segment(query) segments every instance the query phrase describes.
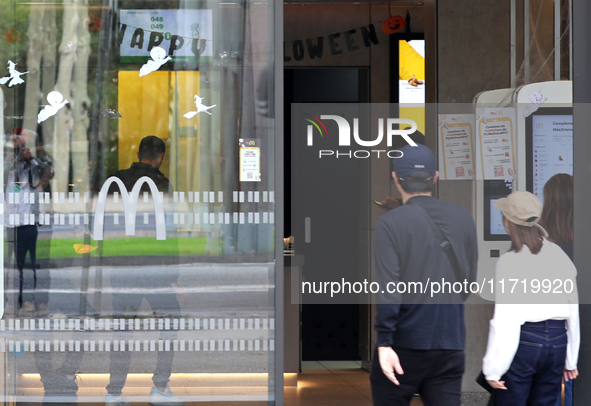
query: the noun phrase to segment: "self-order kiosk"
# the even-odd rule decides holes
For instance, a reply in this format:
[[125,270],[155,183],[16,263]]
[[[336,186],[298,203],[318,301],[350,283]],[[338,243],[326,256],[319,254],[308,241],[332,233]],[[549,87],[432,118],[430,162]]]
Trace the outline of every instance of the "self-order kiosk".
[[[504,229],[500,211],[493,206],[497,199],[507,196],[513,190],[531,191],[543,201],[543,188],[548,179],[558,173],[573,174],[573,136],[572,81],[556,81],[530,84],[514,89],[499,89],[480,93],[474,100],[474,119],[475,181],[473,207],[479,242],[478,278],[480,283],[486,283],[494,278],[496,264],[498,257],[509,249],[510,240]],[[480,296],[487,300],[494,300],[493,295],[485,289]]]

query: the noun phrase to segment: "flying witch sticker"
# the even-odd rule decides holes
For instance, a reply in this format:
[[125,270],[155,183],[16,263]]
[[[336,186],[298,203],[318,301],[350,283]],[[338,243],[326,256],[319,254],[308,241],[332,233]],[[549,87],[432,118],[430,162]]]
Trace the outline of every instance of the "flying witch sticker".
[[201,102],[205,99],[195,94],[194,98],[194,102],[197,110],[195,111],[191,111],[183,115],[185,118],[190,119],[194,117],[198,114],[203,112],[209,115],[213,114],[207,110],[217,106],[215,104],[210,106],[206,106]]
[[16,68],[17,64],[9,60],[8,63],[8,68],[9,76],[4,77],[0,78],[0,84],[6,84],[10,87],[20,84],[24,83],[24,80],[19,76],[21,76],[26,74],[30,72],[19,72]]

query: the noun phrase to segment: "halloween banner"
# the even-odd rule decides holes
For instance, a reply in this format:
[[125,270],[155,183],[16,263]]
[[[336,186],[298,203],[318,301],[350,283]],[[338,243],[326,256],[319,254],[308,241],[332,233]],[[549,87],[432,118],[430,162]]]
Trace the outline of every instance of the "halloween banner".
[[379,21],[375,24],[370,24],[366,26],[351,29],[346,31],[318,37],[284,42],[284,62],[300,61],[305,58],[312,59],[319,59],[328,54],[333,56],[342,54],[345,52],[351,52],[374,45],[378,45],[379,41],[376,29],[376,25],[380,26],[384,34],[389,35],[399,32],[406,28],[406,34],[411,34],[410,29],[410,15],[408,11],[406,18],[398,15],[394,16],[391,15],[383,21]]
[[[223,65],[224,59],[240,57],[242,43],[232,44],[232,49],[219,51],[214,56],[212,14],[211,10],[193,10],[189,13],[185,10],[120,10],[119,39],[121,62],[144,63],[150,60],[152,48],[161,47],[172,61],[203,62],[212,62],[216,65]],[[398,32],[405,27],[405,20],[398,16],[390,17],[386,20],[341,32],[313,38],[284,42],[284,62],[300,61],[305,58],[320,59],[326,55],[339,55],[380,44],[376,24],[387,35]],[[252,53],[266,53],[272,51],[269,43],[248,43]],[[218,48],[227,48],[230,44],[219,44]]]
[[183,10],[147,10],[120,10],[120,24],[119,37],[121,62],[132,62],[141,63],[150,60],[150,51],[155,47],[162,47],[173,61],[196,61],[204,57],[211,59],[212,55],[212,46],[207,47],[206,39],[213,38],[213,15],[211,9]]
[[326,55],[339,55],[345,52],[352,52],[360,49],[369,47],[373,44],[378,45],[379,41],[374,23],[367,26],[348,30],[344,32],[331,34],[327,36],[321,36],[313,39],[297,40],[284,42],[284,62],[289,62],[293,60],[300,61],[305,58],[312,59],[319,59]]

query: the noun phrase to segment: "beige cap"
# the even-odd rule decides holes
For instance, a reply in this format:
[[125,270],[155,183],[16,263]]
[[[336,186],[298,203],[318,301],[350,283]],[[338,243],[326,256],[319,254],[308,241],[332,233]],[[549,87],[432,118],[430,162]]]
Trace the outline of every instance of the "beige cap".
[[534,226],[540,229],[545,237],[549,237],[546,231],[542,226],[538,224],[538,221],[541,216],[543,207],[541,202],[536,196],[529,192],[518,191],[514,191],[506,198],[502,198],[495,202],[495,208],[500,209],[506,219],[515,224],[530,227]]

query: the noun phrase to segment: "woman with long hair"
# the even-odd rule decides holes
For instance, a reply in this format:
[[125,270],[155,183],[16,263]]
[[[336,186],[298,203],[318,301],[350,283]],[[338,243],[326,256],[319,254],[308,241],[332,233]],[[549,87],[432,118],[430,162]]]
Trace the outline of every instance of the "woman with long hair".
[[[573,216],[574,207],[573,186],[573,176],[562,173],[552,176],[546,183],[543,190],[544,200],[542,216],[539,223],[545,228],[549,235],[549,240],[559,245],[572,261],[573,259],[574,248],[573,239],[574,235],[573,230],[574,225]],[[564,385],[564,406],[572,406],[573,397],[572,399],[573,388],[572,381],[565,378]],[[556,406],[563,405],[560,395],[556,401]]]
[[[559,246],[548,240],[546,231],[538,222],[542,214],[542,205],[538,198],[528,192],[513,192],[507,198],[499,199],[494,206],[502,211],[504,227],[511,238],[511,249],[500,257],[496,267],[495,313],[490,323],[489,338],[486,355],[483,360],[483,372],[489,384],[495,388],[496,406],[554,405],[560,393],[562,379],[575,379],[578,375],[577,364],[580,339],[579,330],[578,298],[576,284],[576,270],[572,262]],[[551,290],[546,289],[546,280],[551,281]],[[552,289],[558,283],[562,283],[562,289]]]
[[539,223],[545,228],[549,235],[549,240],[559,245],[572,260],[573,258],[573,208],[574,204],[573,193],[573,176],[563,173],[552,176],[544,186],[544,202],[542,216]]

